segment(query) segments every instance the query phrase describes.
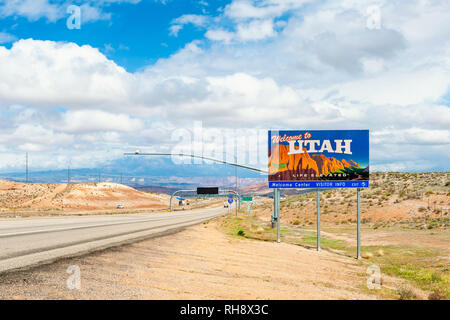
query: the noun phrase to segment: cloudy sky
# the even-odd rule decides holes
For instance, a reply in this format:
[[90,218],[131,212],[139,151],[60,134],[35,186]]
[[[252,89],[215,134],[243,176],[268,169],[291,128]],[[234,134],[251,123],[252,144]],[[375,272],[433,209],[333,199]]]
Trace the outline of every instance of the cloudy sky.
[[[192,129],[199,120],[204,128],[247,130],[272,128],[305,129],[371,129],[371,170],[450,170],[450,1],[446,0],[180,0],[0,0],[0,172],[21,170],[25,151],[33,157],[35,168],[47,169],[92,167],[122,157],[122,153],[137,148],[147,151],[170,151],[174,144],[173,137],[180,128]],[[77,5],[80,11],[80,29],[76,24],[78,15],[69,9],[69,5]]]

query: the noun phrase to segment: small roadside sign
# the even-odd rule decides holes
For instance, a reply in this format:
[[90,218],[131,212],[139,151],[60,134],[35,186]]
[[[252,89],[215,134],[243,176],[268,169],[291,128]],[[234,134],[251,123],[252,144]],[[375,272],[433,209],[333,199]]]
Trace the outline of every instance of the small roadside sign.
[[249,215],[251,211],[251,208],[252,202],[248,202],[247,205],[247,214]]

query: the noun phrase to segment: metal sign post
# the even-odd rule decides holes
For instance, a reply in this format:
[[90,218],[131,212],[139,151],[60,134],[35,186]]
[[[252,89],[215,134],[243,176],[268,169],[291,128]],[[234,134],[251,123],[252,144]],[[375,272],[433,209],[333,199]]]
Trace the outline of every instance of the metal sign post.
[[320,251],[321,249],[321,244],[320,227],[320,191],[321,190],[317,189],[317,251]]
[[277,189],[274,189],[273,192],[273,196],[274,202],[273,209],[272,224],[272,228],[274,228],[277,223]]
[[357,191],[357,259],[361,259],[361,241],[360,237],[361,233],[360,218],[360,188],[358,188]]
[[280,214],[280,189],[275,189],[276,191],[276,211],[277,229],[277,243],[280,243],[280,221],[281,223]]
[[[231,206],[233,202],[233,198],[228,198],[228,200],[227,200],[229,205]],[[237,208],[237,203],[236,206],[236,210],[235,214],[237,217],[238,213]]]

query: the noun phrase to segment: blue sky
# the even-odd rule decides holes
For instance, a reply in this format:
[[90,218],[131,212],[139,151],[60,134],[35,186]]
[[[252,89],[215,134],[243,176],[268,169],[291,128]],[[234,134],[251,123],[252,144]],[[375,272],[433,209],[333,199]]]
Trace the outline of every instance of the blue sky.
[[[112,3],[103,7],[104,12],[111,15],[109,19],[102,19],[94,21],[82,22],[81,29],[67,29],[64,16],[56,21],[50,21],[45,16],[31,22],[28,16],[10,16],[0,19],[0,31],[13,34],[16,38],[73,42],[82,45],[87,44],[100,49],[108,58],[132,72],[155,62],[159,59],[168,57],[182,48],[187,43],[202,36],[203,30],[191,25],[186,26],[177,36],[171,36],[169,28],[173,20],[185,14],[199,15],[211,12],[215,13],[231,1],[223,0],[204,2],[196,0],[186,0],[180,1],[170,0],[166,2],[151,0],[144,0],[137,3]],[[82,5],[83,1],[72,1],[71,3]],[[12,43],[6,43],[7,48]],[[71,15],[67,13],[66,18]]]
[[[181,146],[194,153],[220,154],[216,147],[229,130],[244,143],[239,150],[249,155],[255,131],[272,129],[301,130],[370,130],[370,165],[372,170],[389,171],[449,171],[450,155],[450,2],[439,0],[420,1],[361,0],[82,0],[0,0],[0,172],[22,171],[24,152],[31,153],[35,170],[96,167],[119,161],[125,151],[135,150],[169,152]],[[68,30],[66,23],[68,18],[67,8],[74,3],[81,8],[81,29]],[[194,139],[182,140],[193,135],[199,122],[205,130],[201,143]],[[257,140],[257,153],[267,150],[266,139]]]

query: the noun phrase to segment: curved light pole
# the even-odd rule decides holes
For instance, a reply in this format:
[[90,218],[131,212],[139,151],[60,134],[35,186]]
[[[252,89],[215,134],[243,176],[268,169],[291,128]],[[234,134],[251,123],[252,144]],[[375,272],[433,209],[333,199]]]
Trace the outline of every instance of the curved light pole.
[[268,173],[268,171],[248,166],[217,159],[202,156],[189,154],[177,153],[141,153],[137,151],[133,153],[124,153],[124,155],[139,156],[175,156],[188,157],[202,159],[212,161],[219,163],[226,164],[246,169],[258,172],[264,173]]
[[[263,173],[268,173],[268,171],[248,166],[217,159],[196,155],[192,154],[176,153],[141,153],[138,149],[133,153],[124,153],[124,155],[135,156],[175,156],[195,158],[207,160],[219,163],[226,164],[258,172]],[[279,193],[279,189],[274,189],[274,211],[273,215],[277,218],[278,230],[278,234],[277,238],[280,243],[280,233],[279,229],[280,219],[279,215],[276,210],[277,206],[279,211],[279,204],[280,200]]]
[[172,212],[172,200],[174,196],[178,193],[185,192],[196,192],[196,190],[179,190],[175,191],[171,196],[170,201],[170,212]]
[[[142,153],[138,150],[137,150],[133,153],[124,153],[124,155],[133,156],[174,156],[187,157],[200,159],[207,160],[215,162],[229,165],[242,168],[249,170],[258,172],[263,173],[268,173],[268,171],[248,166],[217,159],[212,158],[198,155],[191,154],[177,153]],[[236,191],[236,193],[239,198],[239,195]],[[239,200],[239,207],[240,205],[240,198]]]
[[[237,217],[238,205],[238,200],[240,204],[240,195],[237,191],[231,190],[222,190],[222,195],[230,193],[234,193],[236,196],[236,215]],[[171,195],[170,200],[170,212],[174,211],[173,210],[172,201],[173,203],[173,198],[176,194],[186,192],[195,192],[198,190],[177,190]],[[220,194],[219,195],[220,197]]]
[[233,190],[225,190],[222,192],[227,193],[234,193],[236,196],[236,205],[235,203],[236,209],[236,217],[238,214],[238,202],[239,204],[239,210],[240,208],[240,196],[238,192]]

